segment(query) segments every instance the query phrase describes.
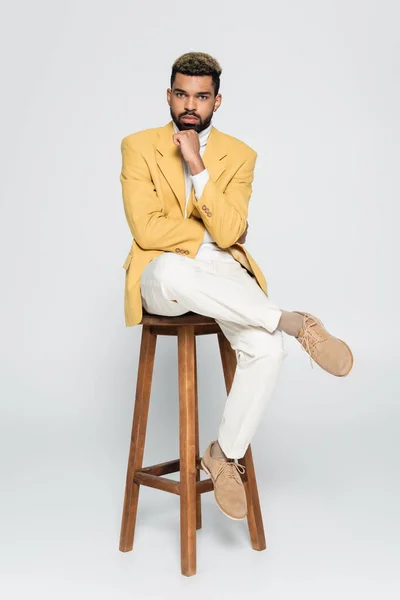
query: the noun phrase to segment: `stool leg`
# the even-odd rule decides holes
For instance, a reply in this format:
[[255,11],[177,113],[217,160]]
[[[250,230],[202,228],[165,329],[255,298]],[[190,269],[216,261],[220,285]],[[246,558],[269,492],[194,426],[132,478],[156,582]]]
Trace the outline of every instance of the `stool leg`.
[[179,411],[180,433],[180,526],[181,548],[181,571],[183,575],[190,576],[196,574],[196,470],[196,430],[195,407],[196,403],[195,384],[195,335],[193,326],[178,327],[178,359],[179,381]]
[[142,468],[151,389],[157,336],[151,333],[150,326],[142,325],[142,332],[134,410],[126,483],[120,538],[120,551],[125,552],[132,550],[137,512],[140,485],[134,482],[135,472]]
[[[194,385],[195,393],[195,441],[196,461],[200,454],[199,431],[199,421],[198,398],[198,391],[197,368],[197,361],[196,340],[195,336],[194,345],[194,377],[195,381]],[[196,494],[196,530],[200,529],[202,525],[201,494]],[[200,472],[200,468],[196,468],[196,482],[201,481]]]
[[[262,550],[266,549],[266,543],[263,523],[253,460],[252,455],[250,443],[244,456],[237,461],[246,467],[246,476],[244,482],[247,504],[247,519],[252,548],[256,550]],[[227,393],[229,394],[232,384],[237,364],[236,355],[229,342],[222,332],[217,334]]]

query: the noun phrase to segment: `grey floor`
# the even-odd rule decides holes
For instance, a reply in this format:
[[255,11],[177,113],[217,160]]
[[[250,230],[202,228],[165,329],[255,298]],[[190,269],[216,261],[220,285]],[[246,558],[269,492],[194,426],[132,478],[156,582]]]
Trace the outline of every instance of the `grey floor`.
[[[114,398],[116,410],[107,414],[88,411],[78,419],[72,412],[59,419],[30,415],[2,432],[2,499],[1,522],[1,596],[9,600],[31,597],[50,599],[164,598],[218,596],[227,593],[233,598],[251,597],[276,599],[399,598],[399,474],[398,465],[399,401],[395,388],[394,365],[360,360],[349,378],[332,378],[316,366],[312,371],[306,355],[292,354],[284,366],[281,379],[252,443],[268,547],[260,553],[250,547],[246,521],[235,522],[223,515],[215,504],[212,493],[203,495],[203,528],[197,533],[197,574],[189,578],[180,575],[179,498],[148,488],[141,488],[134,551],[125,554],[118,551],[119,532],[132,411],[132,397]],[[156,360],[145,460],[149,464],[178,457],[176,378],[171,377],[171,397],[165,398],[164,376],[170,365]],[[210,341],[199,341],[201,447],[211,440],[223,406],[223,381],[217,368],[211,378],[204,375],[201,357]],[[221,397],[211,414],[209,393],[211,389]],[[134,377],[129,375],[129,387],[134,388]],[[164,350],[173,346],[171,341],[165,341]]]

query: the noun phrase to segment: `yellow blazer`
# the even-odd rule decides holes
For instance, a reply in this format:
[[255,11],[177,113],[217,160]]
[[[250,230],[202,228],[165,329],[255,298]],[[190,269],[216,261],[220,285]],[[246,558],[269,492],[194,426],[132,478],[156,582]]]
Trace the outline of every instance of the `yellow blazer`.
[[194,259],[203,239],[206,227],[219,247],[227,249],[255,278],[258,284],[267,296],[267,284],[263,273],[244,245],[235,243],[245,231],[257,153],[251,147],[233,136],[223,133],[212,126],[202,159],[210,175],[200,199],[196,199],[193,186],[187,209],[187,217],[185,219],[186,189],[180,148],[173,143],[173,120],[163,126],[139,131],[124,137],[121,143],[122,165],[120,177],[125,215],[133,237],[132,246],[122,268],[126,269],[124,302],[125,326],[134,326],[142,321],[142,302],[140,290],[140,277],[145,266],[153,259],[166,251],[175,252]]

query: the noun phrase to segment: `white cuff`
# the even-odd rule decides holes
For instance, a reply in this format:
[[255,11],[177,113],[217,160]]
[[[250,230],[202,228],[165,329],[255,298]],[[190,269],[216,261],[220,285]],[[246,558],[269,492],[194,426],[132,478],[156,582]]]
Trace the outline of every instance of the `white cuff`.
[[205,167],[205,169],[199,173],[195,175],[190,175],[194,188],[196,199],[199,200],[203,192],[205,186],[210,176],[208,171]]
[[209,231],[205,228],[202,244],[209,243],[214,243],[215,241],[211,235],[210,235]]

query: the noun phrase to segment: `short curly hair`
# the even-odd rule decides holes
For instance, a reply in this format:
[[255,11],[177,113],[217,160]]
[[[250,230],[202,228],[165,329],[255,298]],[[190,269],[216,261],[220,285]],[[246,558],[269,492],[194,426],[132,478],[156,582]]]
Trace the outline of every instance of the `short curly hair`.
[[200,76],[210,75],[212,78],[212,82],[214,90],[214,94],[217,95],[219,91],[220,83],[220,77],[222,70],[220,65],[217,60],[207,53],[197,52],[188,52],[177,58],[173,64],[170,83],[172,89],[176,73],[180,73],[185,75]]

